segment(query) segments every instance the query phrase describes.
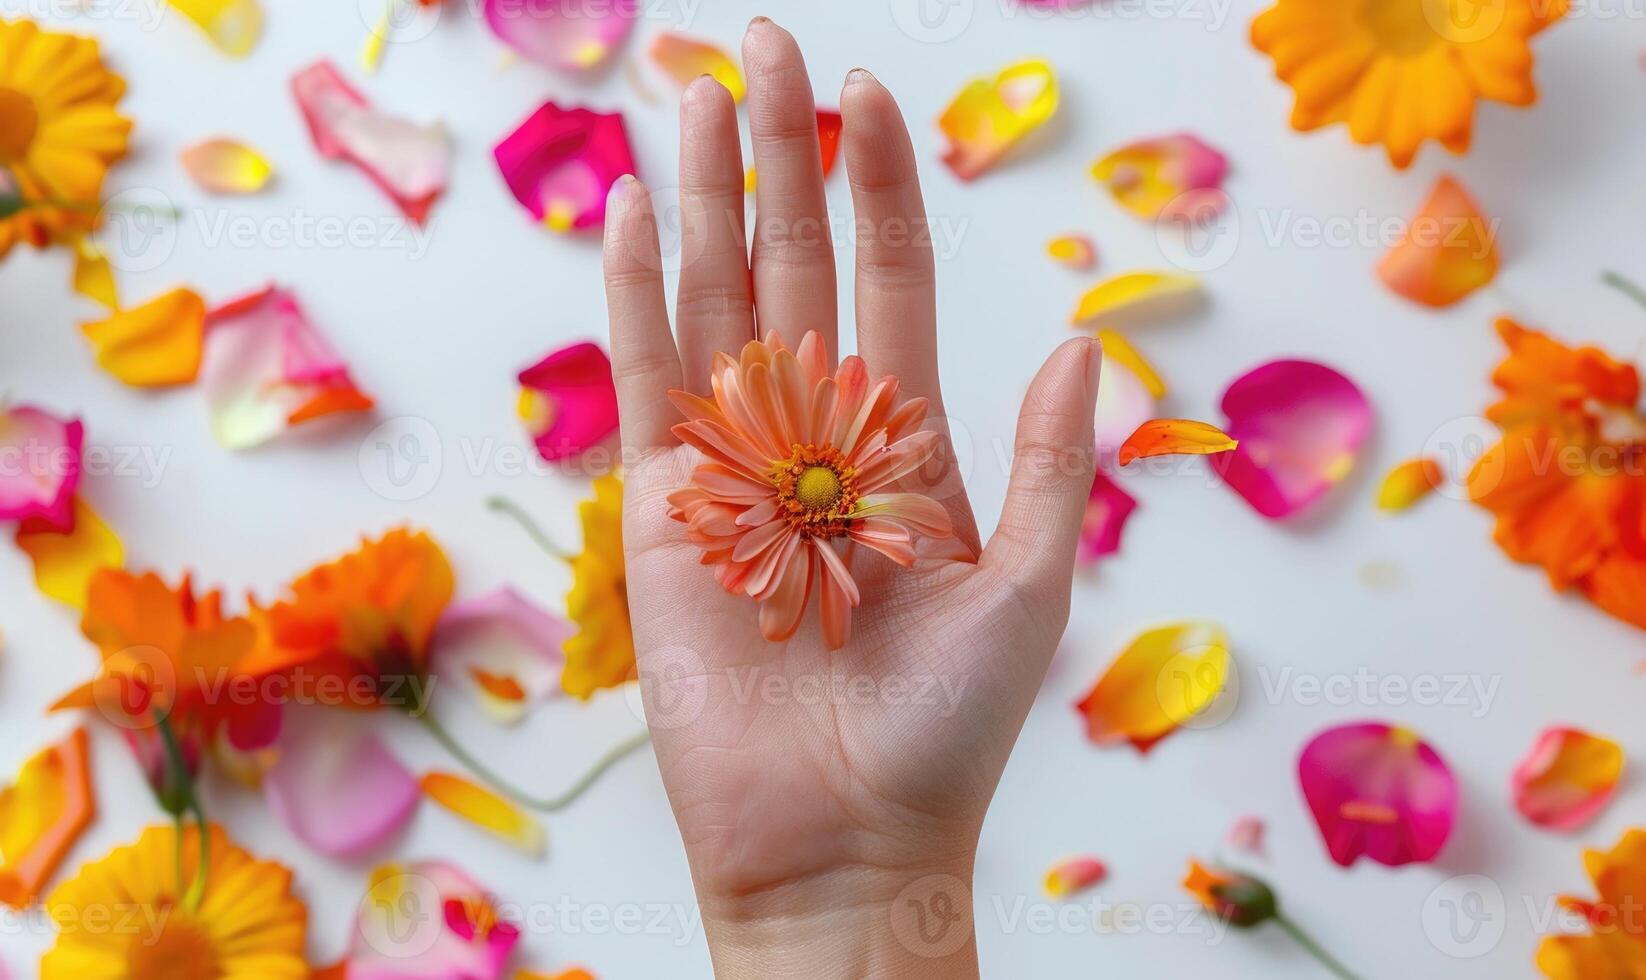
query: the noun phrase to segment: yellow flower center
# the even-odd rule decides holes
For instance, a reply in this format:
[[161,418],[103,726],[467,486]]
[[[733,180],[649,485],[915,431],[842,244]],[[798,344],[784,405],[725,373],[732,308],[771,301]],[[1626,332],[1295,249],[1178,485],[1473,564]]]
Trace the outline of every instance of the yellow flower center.
[[795,486],[795,496],[804,507],[811,510],[825,510],[833,506],[841,497],[841,481],[833,470],[825,466],[813,466],[805,469],[800,475]]
[[26,155],[33,142],[38,126],[38,111],[32,99],[23,93],[9,87],[0,87],[0,163],[10,163],[22,160]]
[[1439,29],[1433,18],[1439,18],[1440,24],[1445,24],[1449,17],[1446,0],[1365,0],[1360,11],[1360,21],[1372,34],[1381,48],[1401,54],[1421,53],[1441,38]]
[[850,530],[851,516],[857,505],[858,495],[855,485],[856,471],[848,465],[844,456],[832,446],[798,445],[793,446],[791,458],[774,462],[770,475],[777,492],[780,514],[797,530],[814,537],[833,537],[846,534]]
[[174,905],[164,910],[157,935],[144,932],[133,941],[128,952],[126,975],[134,980],[215,980],[221,975],[216,950],[210,937],[190,915],[179,906]]

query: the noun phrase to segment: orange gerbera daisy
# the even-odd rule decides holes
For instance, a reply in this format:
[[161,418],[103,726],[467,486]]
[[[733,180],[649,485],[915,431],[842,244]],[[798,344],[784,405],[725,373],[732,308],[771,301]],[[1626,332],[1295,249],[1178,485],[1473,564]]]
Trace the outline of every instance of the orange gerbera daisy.
[[1383,143],[1394,166],[1405,169],[1424,140],[1436,139],[1456,154],[1468,150],[1476,100],[1486,99],[1523,107],[1536,101],[1529,39],[1565,13],[1568,0],[1280,0],[1252,22],[1252,45],[1274,59],[1276,75],[1293,89],[1296,100],[1290,123],[1299,132],[1345,122],[1354,141],[1363,144]]
[[1502,439],[1478,460],[1466,480],[1470,498],[1497,515],[1495,539],[1512,559],[1543,565],[1556,589],[1576,586],[1609,613],[1646,629],[1646,426],[1637,406],[1641,385],[1636,367],[1616,361],[1594,346],[1575,349],[1502,318],[1496,328],[1510,350],[1492,377],[1505,396],[1487,410],[1487,416],[1503,430]]
[[25,207],[0,220],[0,257],[20,240],[39,248],[89,230],[98,208],[103,182],[109,166],[125,155],[131,122],[115,110],[126,88],[122,79],[105,68],[95,39],[42,31],[29,20],[0,21],[0,169],[11,173]]
[[848,356],[831,377],[821,337],[809,331],[792,353],[773,332],[762,342],[749,341],[737,361],[723,352],[716,357],[712,373],[713,401],[677,390],[669,396],[688,419],[672,431],[709,457],[692,472],[690,485],[670,495],[671,516],[687,524],[687,538],[703,550],[703,564],[715,565],[720,585],[758,600],[760,629],[767,640],[785,640],[796,631],[815,581],[820,589],[824,640],[832,650],[843,646],[850,635],[850,610],[861,598],[850,569],[853,545],[864,544],[906,567],[915,561],[914,536],[947,537],[953,532],[947,511],[926,495],[892,491],[896,482],[925,463],[939,447],[937,434],[919,429],[928,408],[924,398],[897,403],[898,381],[890,375],[872,383],[862,358]]
[[1536,955],[1536,965],[1547,976],[1556,980],[1591,980],[1646,977],[1646,923],[1641,916],[1646,904],[1646,830],[1630,829],[1609,853],[1590,849],[1584,853],[1585,866],[1599,894],[1594,902],[1563,896],[1560,901],[1565,908],[1578,913],[1592,925],[1593,934],[1545,938]]

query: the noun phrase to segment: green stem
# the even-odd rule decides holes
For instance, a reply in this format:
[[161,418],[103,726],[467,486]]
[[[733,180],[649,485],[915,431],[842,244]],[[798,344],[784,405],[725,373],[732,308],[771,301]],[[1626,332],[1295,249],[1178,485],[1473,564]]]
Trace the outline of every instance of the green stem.
[[184,811],[192,813],[196,821],[199,852],[199,859],[194,878],[183,897],[184,906],[192,911],[198,908],[204,893],[209,865],[210,845],[207,823],[203,807],[195,790],[180,743],[169,721],[169,716],[159,716],[156,720],[156,727],[166,754],[169,778],[174,781],[185,802],[173,812],[176,829],[176,864],[179,888],[183,882]]
[[1604,270],[1601,277],[1602,282],[1622,292],[1643,307],[1646,307],[1646,290],[1619,273],[1611,270]]
[[532,540],[547,553],[560,560],[570,562],[574,556],[554,542],[532,518],[520,506],[510,499],[502,496],[492,496],[487,499],[488,508],[513,519]]
[[191,911],[198,909],[204,897],[210,861],[210,834],[204,810],[196,794],[191,794],[190,810],[196,821],[199,853],[195,877],[183,899],[185,907]]
[[1342,980],[1360,980],[1357,976],[1327,952],[1313,939],[1291,920],[1277,913],[1273,919],[1289,936],[1331,973]]
[[428,711],[414,717],[446,750],[477,776],[497,790],[525,807],[541,812],[555,812],[570,806],[589,789],[610,769],[626,757],[649,743],[649,732],[642,732],[618,744],[604,754],[567,790],[556,796],[544,798],[525,793],[493,770],[456,740]]

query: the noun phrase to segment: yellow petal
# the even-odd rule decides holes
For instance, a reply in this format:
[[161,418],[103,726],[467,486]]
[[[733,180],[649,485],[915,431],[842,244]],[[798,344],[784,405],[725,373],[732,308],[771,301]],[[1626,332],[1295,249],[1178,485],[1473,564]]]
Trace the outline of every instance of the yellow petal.
[[73,275],[73,288],[76,292],[112,310],[119,308],[118,290],[111,267],[103,250],[87,236],[80,236],[75,243],[75,263]]
[[1100,744],[1128,741],[1142,751],[1207,709],[1224,687],[1230,664],[1228,636],[1221,626],[1211,622],[1191,620],[1168,624],[1143,632],[1128,645],[1077,707],[1086,720],[1088,738]]
[[258,192],[268,184],[274,173],[271,163],[255,149],[241,142],[224,138],[215,138],[202,141],[185,148],[180,155],[181,163],[188,174],[202,189],[219,194],[250,194]]
[[545,834],[535,818],[501,796],[459,775],[442,772],[433,772],[424,776],[420,782],[422,790],[429,798],[458,816],[494,834],[529,856],[540,857],[545,849]]
[[1032,59],[1010,65],[992,79],[976,79],[970,82],[945,109],[938,124],[952,145],[943,160],[962,179],[972,179],[996,164],[1013,146],[1052,117],[1058,104],[1057,76],[1050,64],[1042,60]]
[[1440,485],[1443,479],[1441,467],[1434,458],[1420,457],[1401,462],[1389,470],[1381,483],[1377,497],[1377,506],[1382,510],[1392,512],[1406,509]]
[[81,324],[81,329],[94,346],[98,365],[125,383],[139,388],[184,384],[193,381],[201,364],[204,335],[205,303],[199,295],[186,288],[177,288],[139,307],[118,312],[103,320]]
[[649,54],[653,62],[685,86],[704,74],[710,75],[727,88],[736,102],[741,102],[746,93],[745,82],[736,62],[722,49],[712,44],[671,33],[661,33],[652,43]]
[[94,575],[103,568],[119,568],[123,561],[123,547],[118,537],[84,501],[77,497],[75,501],[73,530],[67,533],[36,528],[26,523],[17,529],[16,543],[33,561],[36,584],[40,591],[50,598],[79,610],[85,610],[87,590]]
[[1088,237],[1080,235],[1060,235],[1048,241],[1046,248],[1048,256],[1064,265],[1079,270],[1088,270],[1095,264],[1096,254],[1095,246]]
[[20,909],[31,903],[95,814],[95,800],[88,761],[88,743],[84,729],[78,729],[67,738],[39,752],[23,764],[15,784],[0,791],[0,902]]
[[169,0],[170,4],[205,31],[217,47],[226,54],[237,58],[246,56],[256,44],[261,32],[263,15],[257,0]]
[[1096,285],[1082,296],[1070,320],[1072,325],[1078,326],[1099,318],[1157,313],[1197,295],[1200,290],[1200,280],[1194,276],[1157,271],[1138,271],[1119,275]]
[[1138,378],[1153,397],[1158,400],[1166,395],[1167,390],[1163,380],[1152,366],[1124,335],[1107,328],[1098,329],[1097,335],[1106,361],[1111,361],[1127,368]]
[[1208,455],[1234,450],[1239,442],[1216,427],[1204,422],[1181,419],[1155,419],[1144,423],[1128,438],[1118,451],[1117,460],[1123,466],[1137,459],[1168,455]]
[[1084,890],[1100,882],[1107,874],[1107,869],[1103,862],[1092,856],[1076,856],[1060,860],[1048,870],[1044,878],[1044,890],[1048,896],[1055,899],[1066,897]]

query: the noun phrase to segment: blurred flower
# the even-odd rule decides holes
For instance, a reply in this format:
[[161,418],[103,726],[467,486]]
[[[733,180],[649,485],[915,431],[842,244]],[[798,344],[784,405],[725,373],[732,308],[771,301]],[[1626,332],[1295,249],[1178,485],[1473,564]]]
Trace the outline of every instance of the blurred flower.
[[1478,459],[1465,481],[1470,499],[1496,515],[1495,540],[1513,560],[1543,565],[1555,590],[1575,586],[1609,614],[1646,629],[1646,421],[1637,408],[1641,388],[1637,369],[1592,346],[1575,349],[1505,318],[1495,324],[1509,351],[1491,377],[1504,396],[1485,412],[1502,431],[1502,439]]
[[594,497],[579,504],[579,515],[583,532],[583,550],[570,558],[573,584],[566,601],[568,614],[578,631],[564,642],[566,660],[561,683],[567,693],[586,700],[597,689],[617,687],[629,680],[635,671],[635,654],[629,615],[621,525],[623,484],[618,476],[609,474],[597,478],[593,485]]
[[1265,882],[1251,875],[1227,869],[1210,869],[1191,858],[1189,870],[1182,884],[1202,905],[1229,924],[1237,928],[1251,928],[1271,921],[1283,930],[1324,968],[1343,980],[1356,980],[1355,975],[1328,953],[1295,923],[1282,913],[1275,893]]
[[577,6],[519,0],[482,0],[482,11],[487,24],[496,36],[525,58],[545,66],[567,72],[580,73],[595,69],[605,63],[630,33],[640,12],[638,0],[611,0],[599,4]]
[[1646,923],[1641,914],[1646,905],[1646,829],[1628,830],[1609,853],[1591,849],[1584,853],[1585,866],[1599,894],[1595,902],[1564,896],[1560,901],[1565,908],[1581,914],[1592,930],[1591,934],[1545,937],[1536,955],[1536,966],[1552,980],[1599,980],[1603,978],[1625,980],[1646,977]]
[[407,864],[385,864],[374,869],[353,930],[354,944],[343,961],[326,970],[315,971],[318,977],[360,980],[497,980],[507,975],[505,964],[520,938],[520,927],[503,919],[491,895],[469,874],[447,861],[423,861]]
[[27,759],[12,786],[0,788],[0,903],[19,909],[30,905],[96,814],[96,796],[91,779],[88,740],[84,729],[77,729],[67,737]]
[[1346,868],[1363,855],[1390,867],[1434,859],[1448,839],[1456,818],[1459,795],[1456,779],[1439,754],[1410,730],[1375,721],[1334,727],[1315,736],[1299,755],[1298,770],[1303,793],[1333,860]]
[[1290,125],[1300,133],[1343,122],[1359,144],[1382,143],[1395,167],[1407,168],[1424,140],[1435,139],[1456,154],[1469,148],[1476,101],[1480,98],[1524,107],[1536,101],[1529,39],[1565,13],[1565,0],[1459,0],[1440,4],[1429,0],[1385,0],[1362,4],[1332,3],[1315,0],[1280,0],[1254,20],[1251,30],[1252,45],[1274,59],[1276,75],[1293,89],[1296,99]]
[[[135,843],[116,848],[103,858],[89,863],[52,893],[44,905],[59,929],[55,945],[40,960],[40,980],[216,980],[234,978],[265,980],[303,980],[310,975],[304,954],[308,910],[291,892],[292,872],[277,864],[259,860],[238,847],[217,826],[201,841],[199,828],[190,827],[180,840],[174,827],[159,826],[146,829]],[[185,883],[194,879],[203,850],[209,866],[200,903],[192,907],[185,899]],[[87,928],[126,909],[125,928]]]
[[13,462],[0,469],[0,521],[24,521],[37,518],[52,530],[72,531],[75,493],[81,474],[84,433],[83,424],[77,419],[65,420],[34,406],[0,404],[0,455]]
[[923,465],[938,448],[938,435],[920,428],[926,413],[926,399],[898,400],[898,380],[890,375],[872,382],[862,358],[850,356],[830,375],[822,340],[808,331],[795,352],[788,351],[775,331],[744,346],[739,360],[718,354],[714,367],[713,401],[677,390],[669,396],[688,421],[675,425],[673,433],[707,457],[692,472],[689,485],[669,495],[670,516],[687,525],[686,538],[703,551],[703,563],[714,566],[720,586],[758,601],[761,634],[769,641],[784,641],[795,633],[815,587],[820,591],[823,638],[829,649],[840,649],[849,639],[851,612],[861,598],[850,568],[855,545],[872,548],[905,568],[915,561],[917,539],[951,537],[949,513],[931,496],[897,490],[897,482]]
[[82,323],[81,330],[93,346],[99,366],[125,384],[137,387],[159,387],[186,384],[194,380],[199,370],[203,349],[206,308],[203,299],[191,289],[176,288],[140,306],[120,310],[101,320]]
[[1624,768],[1624,751],[1617,742],[1574,728],[1552,726],[1543,732],[1512,775],[1515,806],[1520,813],[1535,824],[1558,830],[1574,830],[1591,821],[1613,797]]

